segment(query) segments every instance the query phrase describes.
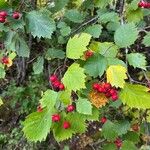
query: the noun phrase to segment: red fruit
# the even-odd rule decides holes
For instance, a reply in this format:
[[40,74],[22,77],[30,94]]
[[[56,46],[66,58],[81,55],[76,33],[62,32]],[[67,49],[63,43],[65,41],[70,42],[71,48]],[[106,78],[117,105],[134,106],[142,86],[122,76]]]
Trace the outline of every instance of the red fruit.
[[115,89],[114,89],[112,89],[108,92],[112,95],[118,94],[117,93]]
[[37,107],[37,112],[42,112],[43,110],[42,106],[40,105],[38,106]]
[[102,121],[100,122],[104,124],[107,120],[107,118],[106,117],[102,117],[100,121]]
[[70,123],[68,121],[64,121],[63,126],[64,129],[67,129],[71,127]]
[[87,59],[93,56],[94,53],[92,52],[94,51],[88,50],[85,52],[85,59]]
[[100,86],[98,83],[94,83],[93,85],[93,89],[96,90],[98,90]]
[[65,89],[64,84],[62,82],[59,86],[59,90],[61,90],[61,91]]
[[9,65],[9,58],[7,57],[3,57],[1,61],[2,63],[7,65],[8,63]]
[[3,17],[4,18],[8,16],[8,13],[5,11],[1,11],[0,13],[0,17]]
[[59,114],[53,114],[52,117],[52,121],[55,122],[59,122],[60,120],[61,119]]
[[68,111],[66,112],[71,112],[75,110],[75,107],[72,105],[68,105],[66,109]]
[[0,17],[0,23],[4,23],[6,20],[4,17]]
[[106,83],[102,86],[107,90],[111,89],[111,84],[110,83]]
[[112,100],[115,101],[118,99],[118,95],[116,94],[115,94],[111,96]]
[[21,15],[19,12],[14,12],[12,16],[14,19],[19,19]]
[[112,97],[110,96],[112,95],[108,92],[104,94],[106,95],[105,96],[108,98]]
[[57,76],[56,75],[52,75],[49,77],[49,81],[54,82],[57,80]]
[[107,92],[106,91],[103,87],[100,86],[98,89],[98,92],[103,93]]
[[119,138],[117,138],[114,142],[118,149],[122,146],[122,140]]
[[59,88],[59,87],[61,83],[60,82],[56,80],[56,81],[52,83],[55,88]]
[[133,124],[132,126],[132,130],[136,132],[139,131],[139,125],[137,124]]

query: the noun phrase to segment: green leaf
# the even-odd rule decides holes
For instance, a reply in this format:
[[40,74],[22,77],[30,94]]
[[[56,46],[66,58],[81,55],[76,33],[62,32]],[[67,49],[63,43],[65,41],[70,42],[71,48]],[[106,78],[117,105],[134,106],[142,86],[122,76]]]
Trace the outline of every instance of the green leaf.
[[126,68],[126,64],[121,60],[117,58],[107,58],[108,67],[112,65],[120,65]]
[[45,56],[47,60],[56,59],[54,58],[64,59],[65,57],[65,52],[62,50],[61,49],[49,48],[46,53],[46,56]]
[[120,98],[125,105],[126,103],[129,107],[134,108],[138,108],[149,109],[150,107],[150,93],[148,93],[148,88],[144,86],[140,85],[134,85],[126,83],[124,87],[124,89],[122,89],[120,94]]
[[[55,0],[54,3],[54,7],[50,8],[51,11],[54,12],[54,13],[59,11],[66,6],[69,1],[70,0]],[[51,3],[50,4],[51,6]]]
[[128,149],[133,150],[138,150],[136,146],[134,145],[135,144],[130,141],[124,141],[122,146],[121,150],[130,150]]
[[60,29],[61,35],[65,37],[66,36],[68,36],[71,32],[71,28],[68,26],[65,27]]
[[100,8],[104,8],[113,0],[94,0],[94,2],[95,6]]
[[150,31],[149,34],[148,32],[146,36],[144,36],[143,44],[148,47],[149,45],[150,47]]
[[88,59],[85,64],[84,66],[85,70],[85,72],[91,76],[95,77],[99,76],[101,77],[104,73],[105,69],[106,71],[107,64],[107,60],[103,56],[99,54],[95,54],[95,55]]
[[3,102],[0,96],[0,106],[3,105]]
[[75,59],[79,59],[87,49],[87,47],[90,41],[91,37],[91,35],[86,33],[81,33],[80,35],[76,35],[72,38],[70,38],[67,44],[67,48],[66,53],[68,58]]
[[93,114],[92,113],[92,106],[91,102],[86,99],[80,98],[79,98],[76,104],[77,113],[78,112],[82,114],[89,115]]
[[127,134],[123,136],[126,140],[136,143],[138,143],[140,139],[139,137],[140,135],[136,132],[130,131],[129,130]]
[[129,23],[124,25],[123,25],[118,28],[115,33],[114,38],[116,44],[121,48],[127,47],[133,44],[134,44],[135,41],[138,37],[138,32],[136,27],[133,23]]
[[24,133],[28,140],[36,142],[39,141],[45,140],[47,136],[50,131],[51,123],[52,123],[50,114],[48,110],[47,109],[40,112],[35,112],[30,114],[23,123],[24,127],[23,129]]
[[98,52],[102,55],[106,57],[112,57],[112,58],[116,57],[117,54],[119,49],[118,46],[117,47],[114,43],[110,42],[106,42],[100,43],[102,42],[95,42],[95,41],[91,43],[90,46],[91,49]]
[[82,13],[75,9],[70,9],[72,10],[68,10],[65,14],[65,17],[71,21],[77,23],[82,23],[84,20],[84,15]]
[[135,10],[131,10],[127,11],[126,17],[127,17],[128,22],[139,23],[143,18],[143,13],[142,9],[138,8],[140,9]]
[[99,38],[99,37],[102,32],[102,26],[98,24],[94,25],[93,25],[86,28],[84,32],[89,34],[95,38]]
[[33,67],[34,74],[39,74],[43,72],[43,70],[44,60],[42,56],[40,56],[38,57],[36,62],[34,62]]
[[39,11],[32,11],[28,13],[26,17],[29,24],[28,25],[28,29],[30,33],[31,31],[31,33],[34,37],[38,36],[36,37],[42,38],[40,37],[47,38],[51,38],[52,34],[55,30],[56,29],[54,20],[51,19],[47,13],[47,15]]
[[29,57],[30,51],[28,46],[25,40],[17,33],[13,31],[9,32],[6,36],[5,43],[5,45],[7,49],[12,51],[16,51],[18,56],[23,57]]
[[108,12],[106,13],[105,13],[99,16],[99,22],[105,23],[110,22],[115,22],[119,21],[119,17],[117,13],[113,12]]
[[105,138],[108,140],[109,140],[113,141],[117,138],[118,134],[115,127],[115,124],[108,120],[107,121],[103,126],[102,129],[102,134],[104,137]]
[[50,110],[52,111],[53,110],[56,103],[58,97],[58,93],[52,90],[46,90],[48,91],[44,92],[44,96],[43,94],[42,99],[40,99],[40,103],[44,109],[45,106],[46,107]]
[[71,104],[71,91],[67,90],[60,92],[59,99],[64,103],[62,104],[67,105]]
[[85,119],[81,114],[77,113],[70,113],[70,115],[69,113],[65,119],[69,121],[71,124],[71,128],[74,132],[75,133],[84,133],[86,130],[87,126],[85,122]]
[[0,79],[3,78],[5,78],[6,73],[5,72],[4,68],[0,67]]
[[116,145],[112,143],[111,145],[111,143],[103,146],[103,150],[117,150],[117,149]]
[[111,84],[113,86],[123,88],[125,83],[125,79],[127,79],[127,74],[126,76],[127,69],[124,67],[120,65],[113,65],[109,67],[106,72],[107,76],[107,82]]
[[140,68],[146,70],[146,58],[143,54],[137,53],[131,53],[127,55],[127,59],[130,65],[134,67],[135,68]]
[[71,90],[75,90],[73,91],[79,90],[83,88],[85,88],[85,77],[86,77],[84,73],[84,69],[79,66],[79,64],[75,63],[71,65],[66,72],[62,80],[64,84],[66,89]]
[[130,128],[130,123],[129,122],[125,120],[126,121],[120,121],[115,124],[115,127],[118,134],[120,136],[127,133],[127,132]]

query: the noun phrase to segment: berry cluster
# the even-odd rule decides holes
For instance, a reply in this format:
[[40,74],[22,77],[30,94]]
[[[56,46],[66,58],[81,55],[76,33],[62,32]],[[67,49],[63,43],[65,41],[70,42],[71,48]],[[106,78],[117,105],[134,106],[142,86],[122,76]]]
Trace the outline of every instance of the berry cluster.
[[84,57],[85,55],[85,59],[87,59],[93,56],[94,52],[92,50],[88,50],[86,51]]
[[61,91],[65,89],[64,84],[59,81],[57,76],[54,74],[53,75],[49,77],[49,81],[50,81],[53,87]]
[[119,138],[117,138],[114,142],[114,143],[117,147],[119,149],[122,145],[122,140]]
[[38,106],[37,107],[37,112],[42,112],[43,110],[42,106],[40,105]]
[[[5,23],[7,19],[8,13],[7,11],[0,11],[0,23]],[[12,17],[12,18],[17,19],[19,19],[21,15],[19,12],[13,12]]]
[[143,8],[150,8],[150,2],[139,1],[141,2],[138,3],[138,7]]
[[112,87],[110,83],[104,83],[100,84],[98,83],[94,83],[93,85],[93,89],[97,91],[97,92],[104,93],[107,98],[110,98],[110,96],[112,100],[115,101],[118,99],[118,94],[116,89]]
[[132,126],[132,130],[136,132],[137,132],[141,129],[140,128],[138,124],[133,124]]

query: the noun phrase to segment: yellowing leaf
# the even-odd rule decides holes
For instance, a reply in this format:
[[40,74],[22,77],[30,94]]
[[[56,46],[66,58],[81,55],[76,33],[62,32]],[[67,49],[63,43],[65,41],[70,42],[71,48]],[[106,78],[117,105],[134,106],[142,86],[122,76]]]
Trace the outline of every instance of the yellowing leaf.
[[75,59],[79,59],[87,49],[87,47],[90,41],[91,37],[91,35],[86,33],[83,33],[79,35],[76,35],[72,38],[70,38],[67,44],[67,48],[66,53],[68,58]]
[[7,67],[11,67],[13,63],[11,58],[8,58],[8,62],[9,62],[7,65]]
[[111,83],[112,86],[123,88],[125,83],[125,79],[127,79],[127,77],[126,72],[127,72],[126,68],[120,65],[111,65],[107,70],[106,72],[107,76],[107,82]]
[[3,105],[3,102],[1,98],[0,99],[0,106]]
[[69,67],[62,80],[62,81],[64,84],[66,89],[71,90],[75,90],[73,91],[79,90],[83,88],[85,88],[85,79],[86,75],[84,73],[84,69],[79,66],[79,64],[75,63],[73,64]]

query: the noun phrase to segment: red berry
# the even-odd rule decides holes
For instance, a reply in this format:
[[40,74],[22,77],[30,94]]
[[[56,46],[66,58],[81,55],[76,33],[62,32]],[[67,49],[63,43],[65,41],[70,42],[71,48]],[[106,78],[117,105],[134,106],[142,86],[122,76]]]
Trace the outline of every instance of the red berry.
[[136,132],[139,131],[139,125],[137,124],[133,124],[132,126],[132,130]]
[[115,89],[114,89],[112,89],[108,92],[112,95],[118,94],[117,93]]
[[56,81],[52,83],[55,88],[59,88],[59,87],[61,83],[60,82],[56,80]]
[[71,112],[75,110],[75,107],[72,105],[68,105],[66,109],[68,111],[66,112]]
[[0,17],[0,23],[4,23],[6,20],[4,17]]
[[14,19],[19,19],[21,15],[19,12],[14,12],[12,16]]
[[0,17],[3,17],[4,18],[8,16],[8,13],[5,11],[1,11],[0,13]]
[[94,53],[92,52],[94,51],[88,50],[85,52],[85,59],[87,59],[93,56]]
[[106,83],[102,86],[107,90],[111,89],[111,84],[110,83]]
[[100,86],[98,83],[94,83],[93,85],[93,89],[96,90],[98,90]]
[[70,123],[68,121],[64,121],[63,126],[64,129],[67,129],[71,127]]
[[108,92],[104,94],[106,95],[105,96],[108,98],[112,97],[110,96],[112,95]]
[[64,84],[62,82],[59,86],[59,90],[61,90],[61,91],[65,89]]
[[59,114],[53,114],[52,117],[52,121],[55,122],[59,122],[60,120],[61,119]]
[[122,146],[122,140],[119,138],[117,138],[114,142],[118,149]]
[[103,93],[107,92],[106,91],[103,87],[100,86],[98,89],[98,92]]
[[102,117],[100,121],[102,121],[100,122],[104,124],[107,120],[107,118],[106,117]]
[[40,104],[37,108],[37,112],[42,112],[43,110],[42,106]]
[[49,77],[49,79],[51,82],[55,82],[57,80],[57,76],[55,75],[53,75]]
[[111,96],[112,100],[115,101],[118,99],[118,95],[116,94],[115,94]]
[[2,63],[7,65],[8,63],[9,65],[9,58],[7,57],[3,57],[1,60]]

